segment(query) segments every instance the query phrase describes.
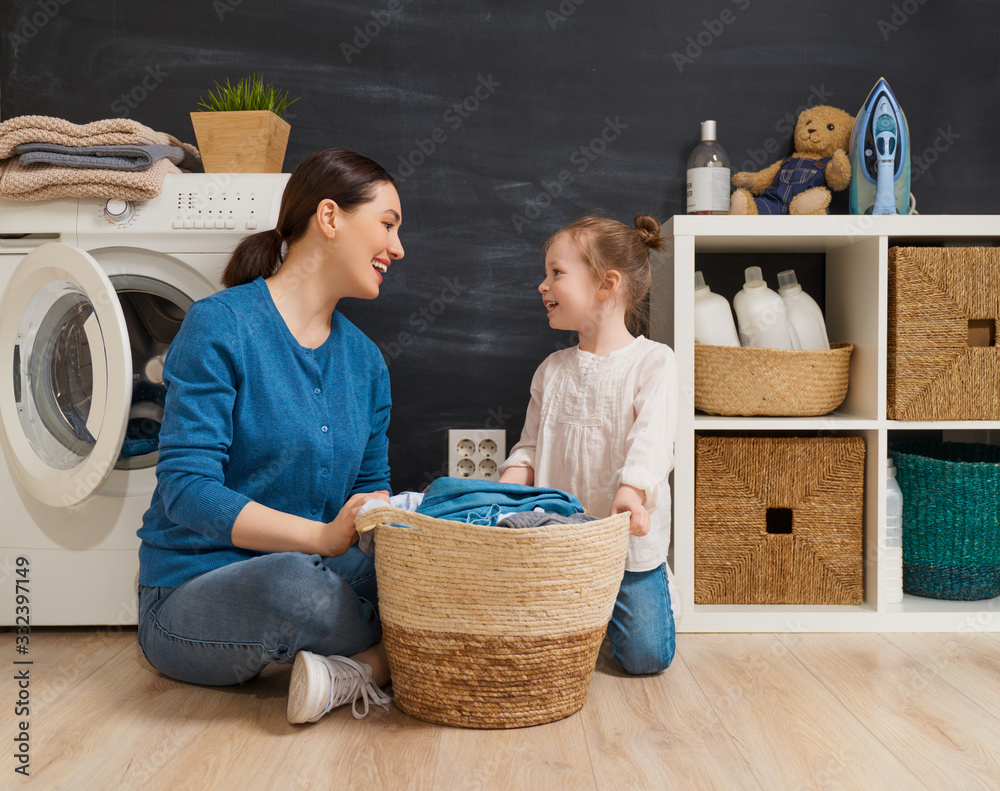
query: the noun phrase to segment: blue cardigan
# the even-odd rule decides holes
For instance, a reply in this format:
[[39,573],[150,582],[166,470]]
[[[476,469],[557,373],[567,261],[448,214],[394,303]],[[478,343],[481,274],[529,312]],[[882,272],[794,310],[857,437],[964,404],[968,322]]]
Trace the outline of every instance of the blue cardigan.
[[166,357],[164,373],[167,392],[157,468],[157,485],[138,534],[141,539],[139,584],[172,588],[197,575],[262,553],[233,547],[230,532],[237,515],[249,501],[318,521],[332,521],[351,494],[389,488],[387,431],[391,399],[388,372],[377,346],[339,312],[333,312],[329,338],[317,349],[304,348],[296,341],[282,319],[262,278],[245,285],[226,289],[192,305]]

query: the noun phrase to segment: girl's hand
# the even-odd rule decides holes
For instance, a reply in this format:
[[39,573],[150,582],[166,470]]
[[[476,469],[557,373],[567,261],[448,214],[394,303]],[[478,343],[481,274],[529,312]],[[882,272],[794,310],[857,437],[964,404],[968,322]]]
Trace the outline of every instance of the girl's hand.
[[648,511],[644,508],[645,493],[641,490],[623,483],[619,488],[611,504],[610,515],[615,515],[627,511],[631,512],[630,521],[630,535],[645,536],[650,530],[650,519]]
[[375,491],[377,492],[355,494],[345,503],[338,515],[333,521],[325,524],[320,533],[320,554],[325,557],[337,557],[345,553],[358,539],[358,535],[355,525],[355,521],[362,506],[367,502],[374,499],[380,499],[389,502],[390,496],[387,491]]

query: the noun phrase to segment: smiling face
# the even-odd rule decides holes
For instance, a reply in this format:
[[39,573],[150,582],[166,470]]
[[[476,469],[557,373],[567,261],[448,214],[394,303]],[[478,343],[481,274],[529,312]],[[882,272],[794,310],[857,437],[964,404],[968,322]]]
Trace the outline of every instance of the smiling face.
[[594,276],[589,266],[584,260],[577,246],[568,235],[562,234],[551,243],[546,254],[545,267],[546,277],[538,288],[543,300],[551,328],[580,332],[592,324],[600,312],[600,302]]
[[333,243],[342,264],[342,274],[345,278],[346,295],[371,300],[379,295],[379,288],[390,265],[403,257],[404,253],[399,237],[399,227],[401,223],[401,211],[398,193],[392,184],[380,181],[372,200],[357,207],[355,211],[349,213],[338,209],[333,220],[336,231]]

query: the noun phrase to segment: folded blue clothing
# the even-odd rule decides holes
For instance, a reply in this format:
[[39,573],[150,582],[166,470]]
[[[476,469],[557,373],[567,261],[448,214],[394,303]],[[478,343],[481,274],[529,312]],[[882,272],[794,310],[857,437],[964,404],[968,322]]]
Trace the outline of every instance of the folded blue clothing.
[[431,517],[480,525],[496,525],[500,519],[512,512],[531,511],[537,508],[564,516],[571,516],[585,510],[581,502],[574,496],[561,490],[466,478],[441,477],[432,482],[426,490],[417,512]]
[[135,171],[146,170],[162,158],[166,158],[177,165],[182,165],[188,155],[185,150],[177,146],[151,144],[147,145],[124,144],[77,147],[46,143],[24,143],[15,147],[12,152],[20,158],[20,164],[35,164],[39,163],[74,168],[90,168]]

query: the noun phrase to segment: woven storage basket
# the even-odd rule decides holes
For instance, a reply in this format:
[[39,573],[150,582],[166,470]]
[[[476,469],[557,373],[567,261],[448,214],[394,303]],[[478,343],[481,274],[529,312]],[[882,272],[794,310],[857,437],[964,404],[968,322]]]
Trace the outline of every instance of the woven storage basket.
[[695,545],[695,602],[701,604],[859,604],[862,600],[862,529],[865,444],[860,437],[818,438],[778,437],[699,436],[696,440]]
[[982,336],[977,342],[989,344],[990,334],[996,336],[996,324],[1000,311],[1000,248],[941,248],[895,247],[889,250],[887,415],[892,420],[1000,420],[1000,349],[996,345],[970,346],[977,333]]
[[833,343],[829,351],[787,350],[695,344],[695,407],[708,414],[738,416],[811,416],[828,414],[844,401],[848,389],[850,356],[854,347],[849,343]]
[[375,529],[375,553],[384,641],[389,660],[395,702],[402,711],[419,719],[442,724],[476,728],[505,728],[535,725],[563,718],[579,710],[584,704],[597,657],[623,579],[629,520],[628,513],[584,523],[519,529],[475,525],[437,519],[389,507],[377,507],[358,518],[358,530]]
[[976,600],[1000,596],[1000,447],[980,444],[905,440],[890,444],[897,469],[896,475],[903,496],[903,588],[906,593],[938,599]]

